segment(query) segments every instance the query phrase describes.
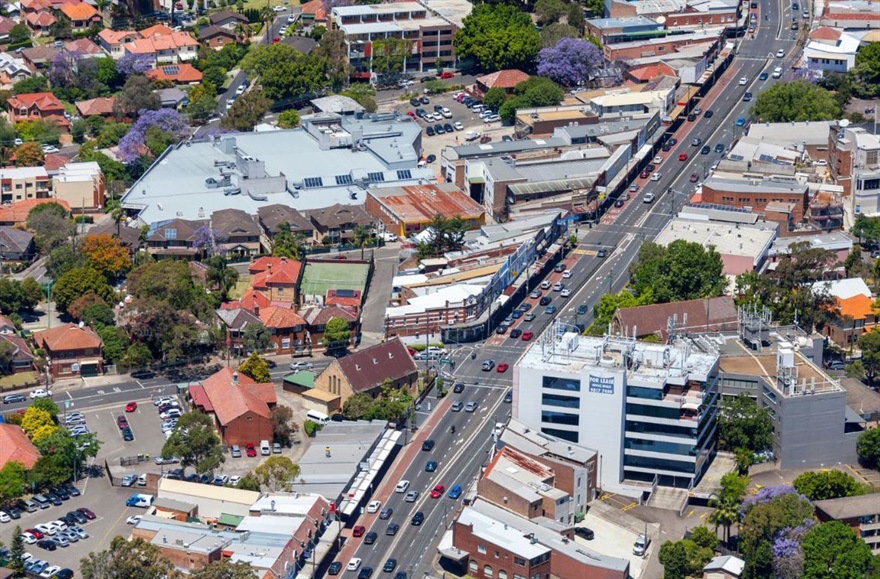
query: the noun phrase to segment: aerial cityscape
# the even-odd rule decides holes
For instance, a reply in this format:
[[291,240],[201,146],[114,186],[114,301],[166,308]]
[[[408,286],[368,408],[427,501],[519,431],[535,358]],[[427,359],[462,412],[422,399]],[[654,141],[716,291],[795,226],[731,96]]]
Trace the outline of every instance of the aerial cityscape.
[[0,82],[6,104],[0,144],[0,578],[191,579],[880,579],[880,186],[880,4],[862,0],[548,0],[476,3],[469,0],[21,0],[0,5]]

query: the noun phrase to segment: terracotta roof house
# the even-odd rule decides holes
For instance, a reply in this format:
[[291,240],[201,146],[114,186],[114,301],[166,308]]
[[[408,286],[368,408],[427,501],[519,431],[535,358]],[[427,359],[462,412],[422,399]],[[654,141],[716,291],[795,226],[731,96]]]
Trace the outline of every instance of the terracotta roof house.
[[19,426],[6,423],[0,423],[0,470],[8,463],[12,461],[20,463],[27,469],[32,469],[41,456],[40,452],[33,444],[25,432]]
[[16,22],[10,18],[6,16],[0,16],[0,39],[8,38],[9,33],[16,24]]
[[215,233],[218,246],[228,254],[234,257],[246,257],[256,255],[261,252],[260,229],[256,222],[255,217],[240,209],[224,209],[211,213],[211,226]]
[[323,0],[311,0],[301,6],[301,11],[303,22],[326,23],[327,19],[327,14],[325,5]]
[[70,163],[75,155],[71,154],[65,154],[60,152],[58,153],[53,153],[45,154],[43,167],[47,172],[50,177],[53,177],[59,173],[61,168]]
[[225,331],[226,335],[226,349],[239,351],[243,350],[243,340],[244,332],[249,325],[262,323],[259,317],[258,317],[248,309],[236,305],[234,308],[228,309],[222,307],[215,312]]
[[316,243],[322,243],[325,237],[329,238],[330,243],[340,243],[352,237],[354,228],[360,225],[370,227],[373,223],[373,218],[364,210],[363,206],[343,205],[338,203],[330,207],[308,211],[307,214],[315,228],[314,239]]
[[99,116],[108,118],[113,116],[113,108],[115,101],[115,97],[100,97],[92,99],[74,102],[76,109],[79,115],[84,118],[91,116]]
[[33,338],[37,346],[45,350],[47,361],[51,375],[55,378],[82,376],[93,376],[103,373],[102,341],[95,331],[89,327],[68,323],[54,328],[33,333]]
[[98,32],[97,39],[99,46],[113,58],[116,59],[120,58],[125,54],[124,45],[140,37],[140,35],[137,31],[129,30],[125,30],[119,31],[106,28]]
[[299,304],[298,290],[303,271],[302,262],[284,257],[275,257],[263,256],[252,262],[248,269],[252,277],[251,287],[255,290],[264,293],[271,301],[290,304]]
[[268,307],[258,308],[256,312],[264,326],[270,331],[270,349],[277,354],[291,354],[308,350],[311,354],[311,343],[304,319],[291,308],[273,305]]
[[30,211],[36,206],[43,203],[58,203],[69,212],[70,210],[69,204],[65,202],[50,198],[34,198],[15,202],[9,205],[0,206],[0,225],[14,225],[21,224],[25,222]]
[[517,69],[506,69],[482,76],[476,79],[474,87],[477,94],[485,94],[489,89],[498,87],[504,89],[506,93],[512,94],[514,87],[521,82],[529,80],[530,76],[526,73]]
[[14,323],[10,318],[0,313],[0,334],[9,333],[16,333],[16,327]]
[[236,24],[240,23],[244,25],[248,25],[249,21],[243,14],[231,11],[231,10],[220,10],[209,15],[208,19],[211,25],[233,29]]
[[47,68],[52,61],[62,50],[51,46],[36,46],[24,49],[21,53],[22,57],[30,66],[33,70]]
[[139,54],[151,56],[156,64],[174,64],[196,59],[199,43],[188,34],[184,32],[174,31],[166,26],[160,24],[140,31],[116,31],[105,29],[98,34],[98,40],[101,47],[114,59],[118,59],[127,54]]
[[674,78],[678,77],[677,72],[670,66],[663,62],[657,62],[634,67],[627,70],[625,74],[633,81],[639,83],[646,83],[656,78],[663,76]]
[[42,12],[30,13],[26,15],[25,20],[26,25],[31,29],[33,34],[40,36],[48,34],[50,27],[58,20],[49,11],[43,11]]
[[0,260],[5,261],[13,261],[26,262],[32,259],[35,251],[34,236],[31,232],[8,226],[0,226]]
[[97,10],[91,5],[86,2],[81,2],[77,3],[67,3],[61,6],[60,10],[71,22],[72,27],[74,31],[87,29],[93,25],[100,23],[102,19]]
[[327,322],[334,317],[339,317],[346,321],[351,332],[351,344],[356,343],[359,330],[359,319],[356,311],[351,308],[340,306],[326,306],[324,307],[316,306],[300,310],[299,313],[306,322],[312,347],[318,347],[322,345],[321,343]]
[[196,84],[202,81],[203,74],[189,63],[183,63],[172,65],[162,65],[152,70],[147,72],[146,76],[154,81],[159,80],[172,82],[176,84]]
[[225,444],[243,446],[248,443],[258,445],[261,440],[274,440],[271,410],[278,402],[273,383],[261,384],[231,368],[224,368],[201,382],[198,386],[189,388],[194,405],[214,418],[216,428]]
[[146,28],[139,31],[140,36],[143,38],[150,38],[158,36],[163,36],[172,34],[175,31],[170,27],[160,23],[154,25]]
[[155,257],[160,258],[165,257],[195,259],[200,255],[201,250],[195,247],[196,233],[199,229],[207,225],[206,221],[194,220],[173,219],[169,221],[152,225],[147,235],[147,251]]
[[80,38],[66,42],[63,47],[65,51],[88,57],[102,57],[106,56],[100,47],[93,41],[87,38]]
[[12,354],[9,367],[5,369],[6,372],[17,373],[34,370],[34,357],[25,339],[16,334],[14,328],[10,331],[4,328],[0,333],[0,341],[6,342],[11,349]]
[[653,335],[665,340],[668,336],[668,323],[671,318],[676,317],[677,331],[691,333],[713,331],[735,330],[737,326],[737,312],[732,296],[721,296],[716,298],[699,299],[618,309],[612,317],[612,334],[620,334],[637,332],[637,339]]
[[285,222],[289,225],[292,234],[298,234],[309,239],[313,238],[314,232],[314,226],[308,218],[294,208],[279,204],[266,205],[257,209],[257,220],[262,229],[262,238],[264,247],[272,249],[274,235],[278,233],[280,224]]
[[199,39],[210,48],[218,50],[227,44],[235,43],[237,39],[235,32],[228,28],[212,25],[208,25],[199,29]]
[[418,381],[418,369],[414,360],[403,343],[398,337],[333,360],[315,379],[315,389],[320,390],[339,398],[328,404],[329,412],[341,409],[346,400],[357,393],[367,393],[377,397],[386,381],[390,380],[392,387],[396,389],[404,388],[411,392],[416,392]]
[[836,302],[836,310],[831,313],[830,320],[824,327],[822,333],[840,347],[847,348],[858,342],[859,338],[865,333],[875,330],[878,323],[878,315],[873,306],[875,301],[873,297],[862,294],[859,294],[844,298],[837,297],[833,298]]
[[341,289],[328,289],[324,303],[328,306],[343,306],[359,310],[362,304],[363,297],[361,290]]
[[7,112],[10,123],[28,120],[50,120],[58,122],[63,121],[68,124],[63,115],[65,111],[64,106],[58,98],[51,92],[44,92],[40,93],[30,93],[15,95],[7,99]]

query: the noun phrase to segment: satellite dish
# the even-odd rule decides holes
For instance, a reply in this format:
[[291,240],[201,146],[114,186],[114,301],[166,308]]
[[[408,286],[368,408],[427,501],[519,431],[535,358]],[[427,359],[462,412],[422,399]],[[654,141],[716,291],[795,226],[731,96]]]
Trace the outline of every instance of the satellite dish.
[[849,126],[850,122],[848,119],[843,119],[838,122],[838,123],[841,128],[845,128]]
[[667,19],[666,16],[660,15],[656,20],[657,23],[661,25],[663,25],[665,24]]

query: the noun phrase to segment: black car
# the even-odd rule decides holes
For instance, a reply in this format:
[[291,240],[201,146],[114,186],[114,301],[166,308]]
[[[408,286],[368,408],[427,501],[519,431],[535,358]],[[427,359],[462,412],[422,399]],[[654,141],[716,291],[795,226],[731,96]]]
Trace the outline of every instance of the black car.
[[12,519],[17,520],[21,518],[21,511],[16,508],[12,506],[7,506],[2,509],[3,513],[4,512]]
[[407,574],[405,571],[398,571],[394,579],[408,579]]
[[505,395],[503,401],[505,403],[512,403],[512,391],[508,391]]
[[710,109],[709,109],[705,111],[704,116],[706,118],[711,118],[713,115],[714,117],[714,111]]
[[66,484],[61,486],[68,492],[70,496],[75,497],[80,496],[80,492],[76,487],[69,483]]
[[516,339],[520,337],[522,334],[522,330],[521,330],[517,328],[517,329],[512,330],[510,334],[510,338]]
[[195,473],[191,473],[187,475],[186,475],[183,480],[187,482],[198,482],[199,478],[199,475]]
[[435,135],[435,131],[434,130],[431,126],[427,126],[425,130],[427,136],[433,136]]
[[426,464],[425,471],[428,472],[435,472],[437,468],[438,465],[436,461],[428,461]]
[[53,493],[49,492],[43,494],[49,501],[52,505],[56,506],[60,506],[62,503],[62,499]]
[[644,170],[648,172],[652,172],[656,169],[655,165],[651,164],[648,164],[645,168]]
[[465,385],[462,383],[457,383],[454,385],[453,392],[456,393],[460,393],[464,391]]
[[386,562],[383,567],[383,571],[389,573],[393,572],[397,566],[397,560],[393,558],[389,558]]
[[69,513],[59,518],[59,519],[68,525],[68,527],[77,525],[80,522],[70,513]]
[[714,150],[716,153],[720,153],[724,151],[725,148],[723,144],[719,143],[715,145]]
[[450,123],[445,123],[444,125],[444,129],[446,133],[453,133],[454,131],[453,125]]
[[343,566],[341,562],[337,561],[332,562],[328,568],[328,575],[338,575],[341,571]]
[[23,395],[19,394],[10,394],[3,397],[3,404],[10,404],[15,403],[26,402],[27,398]]
[[578,306],[577,310],[576,310],[578,315],[585,315],[588,311],[589,308],[587,304],[582,304]]
[[390,523],[392,524],[389,524],[386,530],[386,535],[391,536],[395,536],[398,531],[400,527],[399,525],[395,523]]
[[708,145],[704,145],[701,150],[701,154],[705,155],[710,153],[710,148]]
[[131,373],[131,377],[137,379],[149,379],[154,378],[156,374],[150,370],[142,369]]
[[431,439],[425,439],[427,440],[423,441],[422,448],[423,451],[430,451],[434,448],[435,444],[435,442]]
[[442,125],[438,123],[434,125],[434,130],[436,134],[440,135],[445,133],[446,132]]
[[663,152],[667,152],[671,150],[672,149],[672,145],[671,144],[667,142],[668,143],[664,143],[661,148]]
[[412,106],[417,108],[421,104],[419,100],[416,98],[412,98],[411,100],[410,98],[410,103]]
[[74,575],[73,571],[68,568],[64,568],[55,573],[54,577],[57,579],[72,579]]
[[393,513],[393,509],[389,507],[387,507],[382,509],[379,515],[379,519],[383,520],[387,520],[391,517]]
[[130,428],[126,428],[122,430],[123,441],[133,441],[134,439],[133,433],[131,429]]
[[420,526],[424,521],[425,517],[423,512],[419,511],[414,514],[414,515],[411,520],[411,524],[414,526]]
[[671,146],[673,146],[677,144],[678,143],[677,139],[673,137],[673,138],[668,139],[667,143]]
[[362,568],[358,574],[356,579],[370,579],[373,573],[373,568],[368,566]]
[[426,105],[430,104],[430,101],[428,97],[426,96],[422,96],[419,98],[419,102],[424,105]]
[[210,484],[213,480],[213,474],[209,473],[204,473],[199,476],[199,480],[198,482],[202,484]]
[[545,306],[549,304],[552,301],[550,296],[544,296],[540,299],[539,303],[541,306]]
[[424,108],[417,108],[415,112],[416,116],[420,118],[424,117],[426,113],[426,112]]
[[89,521],[83,514],[77,511],[72,511],[66,514],[68,515],[66,516],[73,517],[75,524],[85,524]]
[[501,325],[496,329],[495,333],[499,335],[506,333],[507,327],[503,325]]
[[367,533],[364,537],[363,543],[368,545],[376,542],[378,536],[376,532],[371,531]]
[[696,119],[696,114],[695,116],[692,112],[691,114],[688,114],[687,119],[690,122],[694,122]]
[[53,493],[63,500],[68,500],[71,496],[71,495],[66,488],[60,486],[56,486],[51,488],[52,493]]
[[620,198],[619,198],[614,202],[614,206],[619,208],[620,206],[621,208],[624,204],[624,200]]
[[37,542],[37,546],[43,549],[50,551],[55,551],[58,545],[55,541],[48,539],[42,539]]
[[591,529],[584,527],[575,527],[575,534],[580,537],[586,540],[594,540],[594,533]]

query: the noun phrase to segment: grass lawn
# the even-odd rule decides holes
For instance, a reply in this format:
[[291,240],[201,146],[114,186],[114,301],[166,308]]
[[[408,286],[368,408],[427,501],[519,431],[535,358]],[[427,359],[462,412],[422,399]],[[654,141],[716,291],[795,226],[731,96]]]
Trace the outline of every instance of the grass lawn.
[[4,376],[0,380],[0,391],[4,391],[18,387],[37,384],[39,380],[36,372],[30,371],[32,372],[26,372]]
[[241,275],[238,280],[235,286],[229,293],[229,299],[240,299],[244,294],[250,286],[251,276],[247,275]]

